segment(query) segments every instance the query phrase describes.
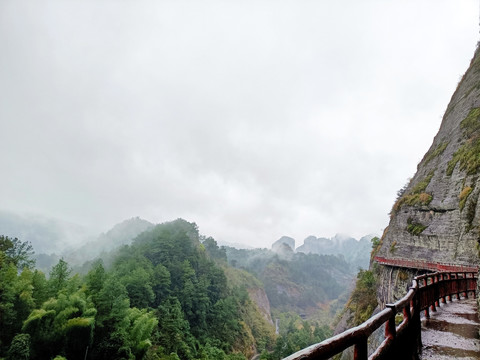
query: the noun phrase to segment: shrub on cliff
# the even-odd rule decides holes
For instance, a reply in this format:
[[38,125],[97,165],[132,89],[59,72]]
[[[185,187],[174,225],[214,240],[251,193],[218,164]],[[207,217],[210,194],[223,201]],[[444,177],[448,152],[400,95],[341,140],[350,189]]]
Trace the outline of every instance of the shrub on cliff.
[[370,318],[374,310],[378,304],[376,296],[376,280],[372,271],[366,270],[360,270],[357,276],[357,280],[355,288],[352,293],[349,301],[346,307],[351,310],[354,315],[353,318],[353,326],[356,326]]

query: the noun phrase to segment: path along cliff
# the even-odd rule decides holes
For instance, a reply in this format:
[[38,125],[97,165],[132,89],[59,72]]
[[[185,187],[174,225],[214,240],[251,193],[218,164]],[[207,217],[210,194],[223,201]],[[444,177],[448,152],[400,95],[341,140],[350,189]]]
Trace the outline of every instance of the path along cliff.
[[473,360],[480,359],[480,346],[479,333],[480,323],[475,299],[471,298],[469,299],[455,300],[446,304],[442,304],[438,307],[436,312],[432,313],[430,318],[424,318],[422,321],[422,342],[423,346],[421,356],[422,360],[445,360],[455,358],[459,358],[465,360]]

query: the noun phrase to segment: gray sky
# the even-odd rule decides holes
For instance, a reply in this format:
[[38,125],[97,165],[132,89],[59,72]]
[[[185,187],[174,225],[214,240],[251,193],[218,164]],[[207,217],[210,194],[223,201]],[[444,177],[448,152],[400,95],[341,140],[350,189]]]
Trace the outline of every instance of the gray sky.
[[338,232],[358,237],[370,233],[380,233],[388,223],[388,214],[398,191],[412,175],[438,130],[444,111],[460,77],[467,68],[478,39],[478,1],[439,0],[217,1],[44,1],[0,0],[0,209],[43,214],[86,225],[103,231],[126,218],[138,216],[157,223],[181,217],[198,224],[202,233],[223,241],[241,242],[254,246],[267,246],[284,234],[296,238],[298,245],[307,235],[332,236]]

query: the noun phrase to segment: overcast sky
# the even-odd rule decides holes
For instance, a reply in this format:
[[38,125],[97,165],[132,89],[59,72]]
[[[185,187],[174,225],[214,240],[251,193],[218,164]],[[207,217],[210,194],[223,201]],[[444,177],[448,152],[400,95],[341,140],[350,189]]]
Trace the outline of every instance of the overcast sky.
[[156,223],[182,218],[197,223],[202,233],[221,241],[240,242],[254,246],[268,246],[284,234],[295,238],[299,246],[308,235],[329,237],[344,232],[358,238],[369,233],[380,233],[388,224],[388,214],[398,191],[415,172],[417,164],[431,145],[449,100],[474,51],[478,38],[478,1],[468,0],[431,0],[203,1],[44,1],[0,0],[0,210],[46,215],[105,231],[120,221],[136,215]]

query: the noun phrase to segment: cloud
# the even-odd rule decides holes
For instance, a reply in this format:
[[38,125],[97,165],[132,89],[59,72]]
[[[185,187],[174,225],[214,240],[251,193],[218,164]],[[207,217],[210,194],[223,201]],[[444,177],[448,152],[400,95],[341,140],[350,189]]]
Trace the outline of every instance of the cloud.
[[218,1],[173,1],[25,2],[5,1],[0,4],[0,102],[0,166],[4,173],[0,185],[3,209],[38,212],[105,229],[118,221],[138,215],[158,223],[180,217],[197,222],[202,232],[225,241],[267,246],[282,235],[292,235],[299,241],[308,235],[330,236],[339,231],[357,236],[379,231],[388,224],[387,214],[398,190],[414,172],[417,163],[428,149],[439,126],[441,116],[461,74],[467,68],[477,37],[477,6],[475,2],[406,1],[401,3],[370,1],[357,2],[344,0],[319,2],[269,1],[224,2]]

